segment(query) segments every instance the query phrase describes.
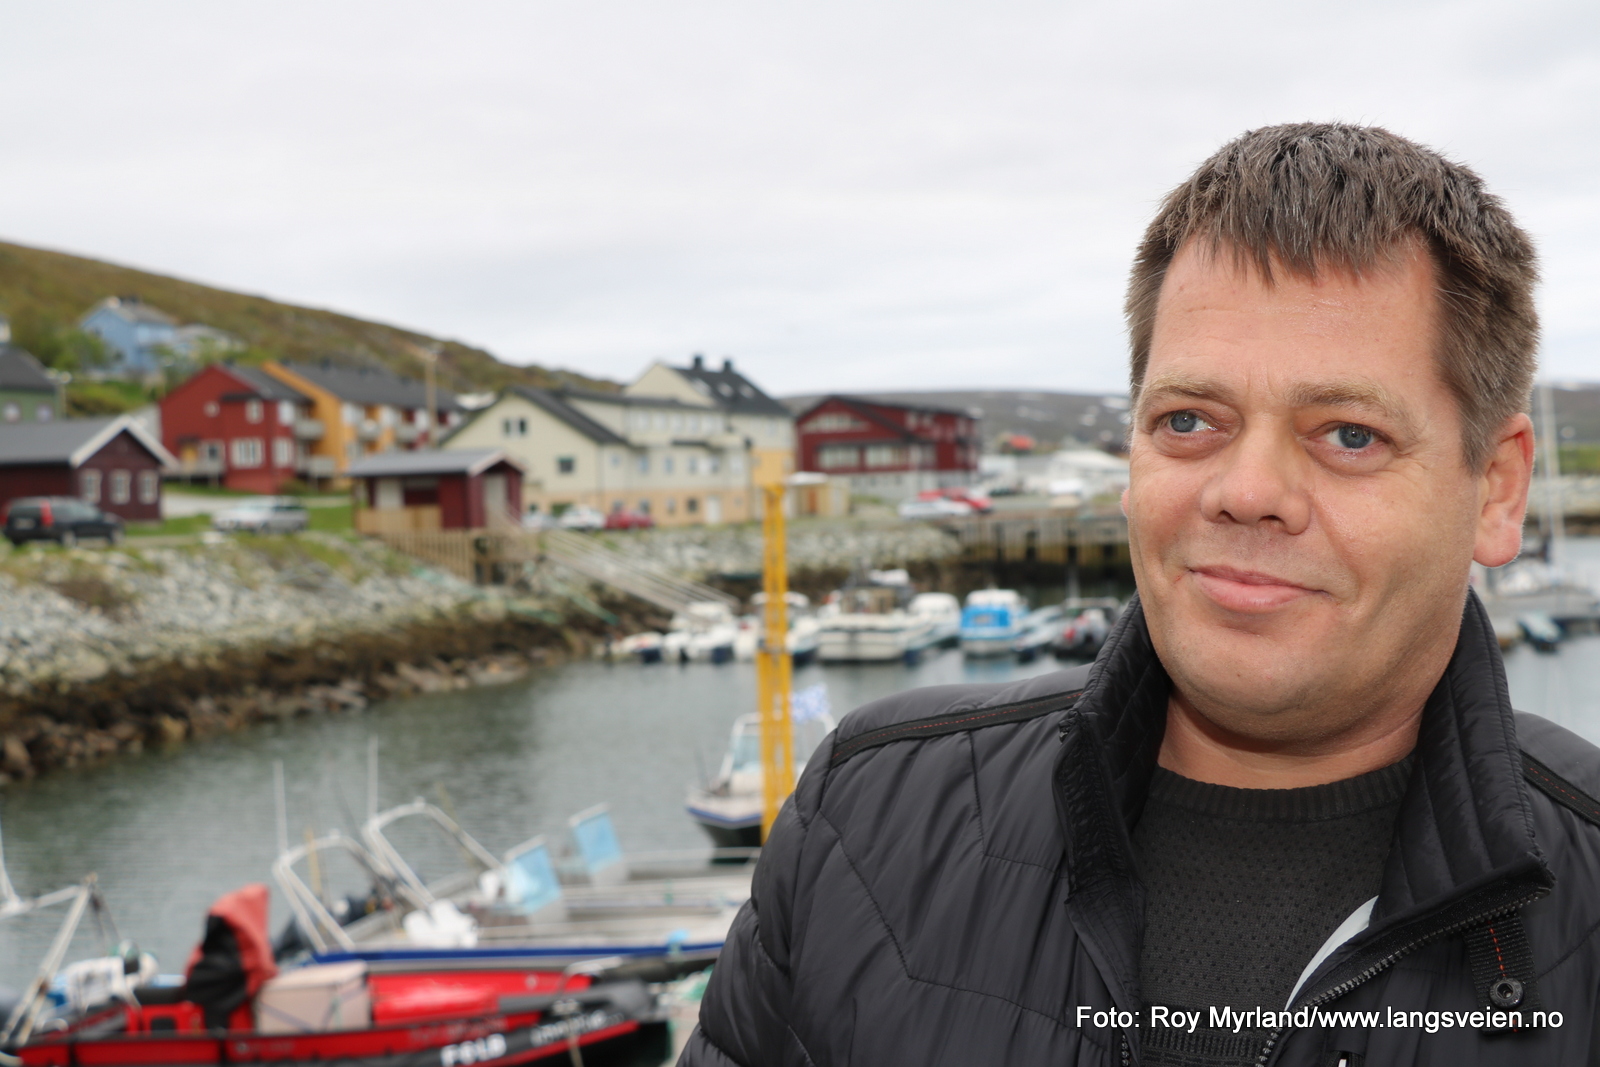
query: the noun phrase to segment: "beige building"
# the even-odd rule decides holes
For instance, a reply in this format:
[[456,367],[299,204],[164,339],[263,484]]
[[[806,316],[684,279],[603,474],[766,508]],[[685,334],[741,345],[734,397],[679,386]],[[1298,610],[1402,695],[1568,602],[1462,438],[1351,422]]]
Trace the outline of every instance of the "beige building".
[[546,512],[579,503],[603,512],[633,511],[649,513],[660,526],[747,521],[759,516],[759,484],[793,470],[793,420],[786,409],[735,371],[729,361],[719,370],[708,370],[700,358],[683,369],[656,363],[621,393],[515,387],[473,415],[443,443],[446,448],[502,448],[525,467],[524,504]]

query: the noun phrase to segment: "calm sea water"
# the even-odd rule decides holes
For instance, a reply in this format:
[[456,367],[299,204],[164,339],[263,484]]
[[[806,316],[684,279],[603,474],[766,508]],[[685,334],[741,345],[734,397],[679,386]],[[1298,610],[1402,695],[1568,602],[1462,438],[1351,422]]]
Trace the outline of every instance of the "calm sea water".
[[[273,792],[273,761],[285,766],[291,838],[335,828],[352,834],[366,807],[366,755],[370,737],[380,745],[380,802],[384,807],[420,796],[439,802],[496,853],[541,832],[564,842],[566,817],[594,804],[608,802],[625,849],[703,848],[702,834],[682,811],[687,785],[720,762],[732,720],[754,707],[755,678],[750,664],[665,666],[584,662],[542,671],[509,686],[397,700],[348,716],[263,726],[10,788],[0,811],[7,865],[20,893],[46,892],[96,872],[119,934],[155,953],[166,970],[181,970],[213,898],[247,881],[269,881],[277,834]],[[1554,656],[1519,648],[1506,658],[1512,694],[1520,708],[1544,714],[1600,744],[1600,636],[1574,638]],[[811,667],[796,673],[796,687],[825,683],[836,714],[902,688],[963,681],[998,681],[1055,670],[1056,663],[968,662],[948,651],[917,666]],[[24,984],[53,931],[53,923],[28,919],[0,924],[0,984]],[[1573,543],[1574,566],[1600,568],[1599,540]],[[286,919],[286,909],[275,899],[273,929]],[[82,938],[84,953],[97,950],[92,930]]]

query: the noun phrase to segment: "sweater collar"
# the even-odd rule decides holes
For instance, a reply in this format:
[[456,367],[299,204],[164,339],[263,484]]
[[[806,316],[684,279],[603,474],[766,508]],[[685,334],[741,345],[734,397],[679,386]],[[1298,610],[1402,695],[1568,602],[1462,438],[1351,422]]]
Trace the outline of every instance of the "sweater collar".
[[[1536,842],[1503,667],[1493,632],[1477,594],[1468,592],[1456,650],[1427,703],[1372,926],[1318,969],[1323,976],[1338,973],[1367,946],[1425,938],[1437,916],[1469,911],[1474,900],[1546,891],[1552,879]],[[1094,666],[1084,693],[1062,722],[1062,748],[1055,767],[1055,793],[1065,844],[1069,913],[1121,1002],[1137,1005],[1139,948],[1145,895],[1133,861],[1130,832],[1140,816],[1164,731],[1170,682],[1153,649],[1137,597],[1123,615]]]

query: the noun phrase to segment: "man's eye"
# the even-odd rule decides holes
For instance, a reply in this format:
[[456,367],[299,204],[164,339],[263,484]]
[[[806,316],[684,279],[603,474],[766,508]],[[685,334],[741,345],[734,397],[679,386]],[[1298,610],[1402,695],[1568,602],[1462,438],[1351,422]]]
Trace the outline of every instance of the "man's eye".
[[1191,411],[1180,411],[1167,417],[1166,421],[1169,428],[1178,434],[1187,434],[1212,427],[1198,413]]
[[1359,451],[1368,447],[1376,441],[1376,436],[1372,430],[1362,426],[1346,424],[1333,431],[1334,437],[1339,447],[1353,451]]

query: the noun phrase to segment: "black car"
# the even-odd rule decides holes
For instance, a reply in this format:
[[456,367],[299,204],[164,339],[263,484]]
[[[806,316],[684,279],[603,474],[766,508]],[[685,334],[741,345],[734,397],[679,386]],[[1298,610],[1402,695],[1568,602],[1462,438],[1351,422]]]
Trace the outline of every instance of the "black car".
[[34,540],[52,540],[69,547],[84,538],[102,538],[114,545],[123,540],[123,523],[120,518],[82,501],[71,497],[26,497],[13,500],[5,511],[4,536],[16,546]]

